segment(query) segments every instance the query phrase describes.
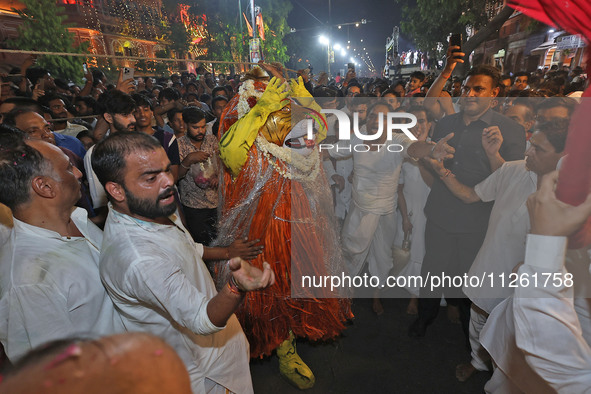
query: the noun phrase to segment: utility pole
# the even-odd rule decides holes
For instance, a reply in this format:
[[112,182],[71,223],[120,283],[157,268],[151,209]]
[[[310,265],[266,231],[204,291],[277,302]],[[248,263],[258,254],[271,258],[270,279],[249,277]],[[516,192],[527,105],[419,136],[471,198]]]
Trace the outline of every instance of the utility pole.
[[331,0],[328,0],[328,21],[329,29],[328,34],[327,55],[327,69],[329,80],[331,76],[330,68],[331,56],[331,47],[332,39],[331,32],[332,28],[331,19]]
[[251,17],[253,32],[253,38],[256,39],[257,37],[257,32],[255,14],[255,5],[254,0],[251,0]]
[[239,11],[238,18],[240,22],[240,33],[244,32],[243,31],[242,16],[241,0],[238,0]]

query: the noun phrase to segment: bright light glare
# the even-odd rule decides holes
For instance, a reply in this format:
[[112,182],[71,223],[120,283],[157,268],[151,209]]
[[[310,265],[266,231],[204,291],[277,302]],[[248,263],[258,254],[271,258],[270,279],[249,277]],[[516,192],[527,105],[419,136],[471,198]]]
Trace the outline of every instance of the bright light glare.
[[338,44],[334,44],[334,49],[338,51],[338,50],[342,49],[341,48],[340,44],[336,43]]
[[329,40],[326,36],[322,35],[319,38],[319,42],[324,45],[328,45],[329,44]]
[[342,57],[346,56],[347,52],[343,49],[341,51],[341,56],[344,56]]

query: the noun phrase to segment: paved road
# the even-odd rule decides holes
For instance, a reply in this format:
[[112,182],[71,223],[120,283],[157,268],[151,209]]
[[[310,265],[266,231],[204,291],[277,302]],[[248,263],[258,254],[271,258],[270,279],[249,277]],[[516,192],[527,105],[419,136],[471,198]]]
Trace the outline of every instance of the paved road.
[[[316,386],[305,393],[407,393],[411,394],[420,393],[482,393],[484,385],[489,377],[488,373],[475,374],[468,382],[460,383],[455,378],[455,365],[469,360],[469,353],[465,347],[461,327],[448,321],[445,308],[441,309],[437,321],[428,330],[425,338],[415,339],[407,337],[407,327],[415,318],[405,314],[407,299],[383,299],[385,313],[378,317],[371,311],[371,299],[359,299],[354,301],[353,310],[356,317],[340,339],[330,343],[312,344],[306,341],[298,341],[298,352],[316,374]],[[273,356],[262,360],[252,360],[251,365],[255,394],[278,393],[302,393],[279,376],[277,358]]]

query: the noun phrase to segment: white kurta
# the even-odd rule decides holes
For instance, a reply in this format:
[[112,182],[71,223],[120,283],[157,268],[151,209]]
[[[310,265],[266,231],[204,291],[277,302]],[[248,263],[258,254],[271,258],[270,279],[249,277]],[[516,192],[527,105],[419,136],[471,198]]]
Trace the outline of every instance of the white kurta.
[[176,215],[170,216],[176,225],[164,225],[142,221],[120,213],[109,207],[100,264],[101,276],[109,294],[120,311],[126,330],[148,332],[165,339],[176,351],[187,367],[195,394],[206,392],[206,378],[236,393],[249,393],[253,391],[249,367],[249,345],[236,317],[232,315],[224,328],[213,326],[207,314],[207,303],[217,294],[213,281],[202,259],[203,246],[194,242]]
[[53,231],[30,225],[14,218],[14,226],[7,241],[0,249],[0,339],[9,358],[13,362],[33,348],[52,340],[83,336],[103,336],[124,331],[121,320],[101,283],[99,272],[99,249],[102,242],[102,231],[88,220],[86,210],[77,207],[70,216],[84,237],[64,237]]
[[89,190],[92,201],[93,208],[95,209],[107,206],[107,197],[106,192],[103,186],[100,182],[97,176],[92,167],[91,160],[95,145],[93,145],[87,152],[84,158],[84,164],[87,180],[88,180]]
[[[323,161],[323,167],[330,186],[336,185],[332,178],[333,175],[340,175],[344,180],[344,187],[342,191],[334,190],[335,204],[335,216],[341,220],[345,219],[350,206],[351,201],[352,185],[349,178],[353,171],[353,160],[351,156],[343,158]],[[327,137],[337,137],[336,130],[336,116],[329,114],[327,117]]]
[[[410,216],[410,221],[413,227],[411,237],[410,259],[407,265],[400,271],[399,275],[407,277],[412,276],[420,276],[422,263],[425,253],[425,237],[426,217],[424,213],[424,208],[431,188],[425,183],[421,175],[418,163],[408,160],[403,163],[400,177],[399,184],[404,184],[403,192],[407,207],[407,211]],[[402,229],[402,220],[397,220],[397,227],[395,245],[401,248],[404,238],[404,232]],[[419,296],[419,287],[405,287],[409,292],[415,296]]]
[[[353,174],[352,203],[343,227],[342,240],[346,255],[346,263],[350,274],[355,275],[361,272],[366,261],[370,274],[379,278],[380,282],[384,281],[393,265],[392,247],[396,231],[395,214],[397,199],[397,189],[400,172],[404,159],[408,157],[407,148],[414,142],[403,134],[393,134],[393,141],[387,141],[388,144],[400,144],[404,149],[400,152],[390,152],[382,146],[379,151],[360,152],[352,151],[354,169]],[[351,146],[356,146],[360,144],[371,144],[371,140],[364,142],[355,136],[352,136]],[[338,152],[331,151],[331,156],[338,158],[347,156],[346,152],[342,151]]]
[[[566,272],[563,266],[566,238],[528,235],[525,262],[519,269],[518,274],[527,277],[533,285],[532,275],[538,273],[538,286],[525,286],[516,288],[514,296],[499,304],[492,312],[481,334],[481,342],[499,367],[486,387],[487,392],[505,393],[508,387],[525,392],[546,393],[556,392],[573,393],[587,392],[591,386],[591,307],[589,298],[573,298],[572,288],[550,284],[543,287],[543,273],[550,273],[554,279],[554,273],[563,279]],[[591,277],[588,271],[591,260],[590,250],[567,251],[566,262],[569,272],[574,273],[576,289],[584,294],[591,290]]]
[[[526,204],[528,196],[536,191],[537,183],[537,176],[534,172],[527,170],[524,159],[505,163],[484,180],[475,186],[474,190],[483,202],[494,201],[485,238],[477,256],[467,275],[480,278],[493,274],[495,280],[500,281],[499,274],[505,274],[506,279],[517,264],[523,261],[525,250],[525,241],[529,228],[529,217]],[[488,282],[480,287],[464,287],[463,291],[478,307],[488,313],[504,299],[512,295],[513,289],[508,286],[493,285]]]
[[[565,285],[564,254],[567,242],[566,237],[554,237],[529,235],[525,263],[518,271],[520,275],[532,278],[536,273],[539,279],[545,274],[551,274],[551,284],[544,286],[540,282],[536,287],[531,280],[530,285],[516,288],[513,303],[517,347],[524,352],[526,361],[539,376],[551,387],[561,393],[581,393],[591,391],[591,317],[590,298],[585,298],[574,298],[574,287]],[[591,277],[589,273],[591,259],[590,250],[568,251],[569,263],[567,267],[574,276],[577,290],[582,291],[586,297],[591,287]]]

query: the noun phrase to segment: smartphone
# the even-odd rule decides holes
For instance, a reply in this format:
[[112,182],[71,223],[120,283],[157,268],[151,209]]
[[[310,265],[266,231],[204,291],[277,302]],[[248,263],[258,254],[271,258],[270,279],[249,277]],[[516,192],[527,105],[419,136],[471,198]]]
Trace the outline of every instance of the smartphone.
[[134,69],[129,67],[124,67],[123,69],[123,73],[122,80],[124,81],[129,79],[133,79],[134,73]]
[[347,64],[348,69],[353,69],[351,70],[355,71],[355,64],[353,63],[348,63],[348,66]]
[[45,78],[41,78],[40,80],[39,78],[38,85],[40,90],[44,90],[45,84]]
[[83,63],[83,71],[85,75],[88,73],[88,68],[86,63]]
[[462,34],[460,33],[454,33],[452,34],[451,34],[449,42],[450,46],[458,46],[461,48],[457,49],[455,49],[451,52],[461,52],[462,38]]

